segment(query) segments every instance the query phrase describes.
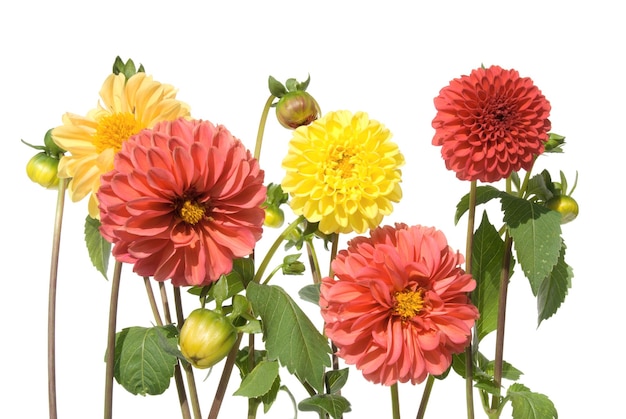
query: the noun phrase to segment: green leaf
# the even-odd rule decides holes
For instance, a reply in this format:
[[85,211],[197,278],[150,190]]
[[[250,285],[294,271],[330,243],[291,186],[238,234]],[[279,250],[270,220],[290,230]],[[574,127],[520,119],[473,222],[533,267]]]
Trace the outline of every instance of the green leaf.
[[344,368],[336,370],[334,369],[326,371],[326,382],[328,383],[329,393],[334,394],[338,393],[348,380],[349,370],[348,368]]
[[537,297],[538,319],[538,327],[542,321],[553,316],[564,301],[570,287],[573,276],[573,270],[564,260],[566,245],[562,243],[561,251],[556,265],[548,277],[540,285]]
[[561,240],[560,213],[529,201],[506,194],[501,195],[502,209],[504,213],[504,222],[508,225],[510,233],[513,239],[518,261],[525,275],[529,279],[533,295],[537,295],[541,283],[552,271],[558,260],[561,247]]
[[[176,344],[177,338],[171,328],[156,326],[151,328],[137,327],[132,327],[124,329],[116,335],[115,358],[115,379],[129,392],[136,395],[155,395],[162,394],[169,386],[177,360],[177,356],[171,353],[171,346]],[[167,342],[167,347],[162,344],[164,338]]]
[[487,213],[483,212],[481,224],[474,234],[474,238],[472,254],[472,274],[478,284],[472,294],[472,300],[480,312],[480,316],[476,323],[476,330],[479,341],[497,328],[497,320],[501,270],[504,251],[504,242],[495,228],[489,221]]
[[268,79],[268,87],[272,95],[278,98],[280,98],[287,93],[287,90],[283,84],[270,75]]
[[263,322],[264,338],[269,359],[278,359],[282,365],[286,367],[290,373],[295,374],[299,379],[307,382],[322,394],[324,387],[324,368],[331,365],[329,356],[331,352],[328,342],[317,330],[311,321],[285,291],[277,286],[269,286],[251,282],[247,289],[247,296],[252,305],[253,309],[261,318]]
[[298,294],[302,300],[318,305],[319,305],[320,291],[320,284],[308,284],[299,290]]
[[279,362],[273,361],[260,361],[250,373],[245,376],[238,390],[235,391],[234,395],[242,396],[250,398],[254,398],[262,396],[270,391],[278,375]]
[[325,413],[329,414],[332,418],[337,419],[341,418],[344,413],[351,411],[350,403],[343,396],[335,395],[322,394],[320,395],[316,395],[307,399],[302,400],[298,405],[298,409],[302,411],[314,411],[321,414]]
[[111,244],[103,238],[99,231],[100,221],[89,216],[86,216],[84,231],[88,253],[93,266],[107,279],[108,264],[110,259],[111,249]]
[[[270,409],[272,405],[275,401],[277,397],[278,393],[281,388],[281,382],[280,377],[281,376],[277,375],[272,386],[268,392],[261,396],[261,400],[264,406],[264,413],[267,413]],[[295,411],[295,406],[294,409]]]
[[512,403],[512,417],[515,419],[558,419],[557,411],[554,405],[547,396],[539,393],[533,393],[528,388],[523,385],[518,383],[514,383],[509,388],[507,392],[507,398],[510,398]]
[[[491,186],[476,186],[476,205],[478,205],[486,203],[492,199],[499,197],[502,193],[501,191]],[[470,195],[466,193],[466,195],[462,197],[460,201],[457,205],[454,221],[456,225],[465,212],[467,212],[469,208],[469,199]]]

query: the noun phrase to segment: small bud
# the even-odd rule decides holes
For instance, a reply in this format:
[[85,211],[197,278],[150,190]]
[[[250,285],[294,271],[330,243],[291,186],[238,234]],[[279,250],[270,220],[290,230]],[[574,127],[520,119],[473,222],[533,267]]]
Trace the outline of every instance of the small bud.
[[280,228],[284,223],[284,213],[282,209],[276,206],[264,207],[265,213],[264,225],[268,227],[275,228]]
[[319,118],[321,113],[319,105],[315,99],[306,91],[297,90],[286,93],[282,96],[276,105],[276,115],[279,122],[283,127],[290,129],[295,129],[300,126],[307,125]]
[[570,196],[564,195],[557,195],[550,199],[545,203],[546,207],[552,210],[557,211],[561,214],[561,224],[565,224],[571,222],[577,217],[579,212],[579,208],[578,204],[575,199]]
[[57,187],[59,183],[58,172],[59,159],[50,156],[45,152],[39,152],[32,157],[28,162],[26,166],[26,172],[30,180],[48,189],[53,189]]
[[544,148],[545,152],[559,153],[563,152],[562,146],[564,145],[565,141],[565,137],[554,133],[549,133],[549,137],[547,142],[545,143]]
[[222,314],[208,309],[200,308],[191,312],[185,321],[181,329],[179,339],[180,350],[183,355],[194,367],[203,369],[212,367],[224,358],[232,348],[237,338],[237,331],[230,321]]

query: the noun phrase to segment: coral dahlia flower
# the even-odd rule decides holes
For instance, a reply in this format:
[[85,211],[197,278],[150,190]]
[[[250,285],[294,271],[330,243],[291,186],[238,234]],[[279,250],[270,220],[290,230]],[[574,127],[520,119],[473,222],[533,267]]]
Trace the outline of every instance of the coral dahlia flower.
[[422,382],[428,374],[440,375],[452,364],[452,354],[462,352],[469,342],[472,328],[479,314],[466,295],[475,288],[475,281],[458,266],[464,259],[450,248],[442,232],[435,229],[421,226],[409,226],[398,223],[394,227],[386,226],[370,231],[370,237],[359,236],[348,242],[348,248],[339,252],[332,265],[336,279],[325,277],[321,285],[320,307],[325,324],[325,332],[338,348],[337,354],[348,364],[355,365],[369,381],[386,385],[410,381],[414,384]]
[[496,66],[474,69],[469,75],[452,80],[448,86],[444,87],[434,101],[437,114],[431,124],[436,131],[431,144],[442,147],[441,152],[447,168],[455,172],[457,177],[462,180],[478,180],[484,182],[496,182],[521,169],[530,170],[536,156],[543,153],[551,125],[548,118],[551,110],[550,104],[530,78],[522,78],[516,70],[506,70]]
[[101,187],[97,193],[101,218],[101,234],[114,245],[113,254],[117,260],[134,264],[133,271],[142,276],[152,276],[159,281],[170,279],[177,286],[209,284],[232,270],[232,259],[249,255],[262,233],[264,211],[261,206],[265,199],[264,173],[244,145],[223,126],[216,126],[209,122],[181,118],[174,121],[164,121],[133,136],[123,143],[121,151],[115,156],[113,170],[103,175]]
[[62,117],[63,125],[55,128],[52,133],[54,141],[69,153],[61,158],[59,165],[59,178],[71,178],[68,187],[68,193],[74,203],[90,195],[88,206],[90,217],[99,218],[96,193],[100,185],[100,176],[112,169],[114,156],[121,148],[123,142],[144,128],[150,128],[160,121],[190,116],[188,104],[176,100],[176,91],[173,86],[157,82],[143,72],[139,72],[127,80],[123,74],[112,74],[106,78],[100,91],[101,102],[85,116],[67,113]]
[[404,164],[404,158],[395,143],[391,141],[391,132],[377,121],[371,119],[363,112],[336,111],[327,114],[311,123],[296,129],[290,141],[288,155],[281,161],[286,173],[281,186],[291,196],[290,205],[296,215],[302,215],[310,222],[319,222],[318,229],[326,234],[355,232],[360,233],[378,226],[384,216],[392,212],[392,202],[398,202],[402,196],[400,167]]

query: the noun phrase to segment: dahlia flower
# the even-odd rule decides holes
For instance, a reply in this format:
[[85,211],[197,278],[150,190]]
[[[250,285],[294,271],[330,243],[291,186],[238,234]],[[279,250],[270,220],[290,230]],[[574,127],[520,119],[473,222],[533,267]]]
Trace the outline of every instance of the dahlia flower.
[[329,113],[307,125],[296,129],[290,142],[288,154],[281,163],[286,172],[281,187],[291,196],[290,205],[296,215],[302,215],[310,222],[319,222],[319,230],[326,234],[355,232],[360,233],[378,226],[384,216],[392,212],[392,202],[398,202],[402,196],[400,166],[404,165],[404,158],[395,143],[390,141],[391,133],[379,122],[369,119],[367,113],[361,112],[338,111]]
[[469,75],[452,80],[449,85],[443,88],[434,102],[437,113],[431,124],[437,130],[431,143],[436,146],[442,146],[441,153],[447,168],[455,172],[457,177],[462,180],[478,180],[484,182],[496,182],[521,169],[528,170],[532,167],[535,157],[543,152],[551,125],[548,118],[551,110],[550,104],[530,78],[522,78],[516,70],[506,70],[496,66],[474,69]]
[[59,178],[71,178],[68,187],[68,193],[74,203],[90,195],[88,206],[90,217],[99,218],[96,193],[100,185],[100,176],[112,169],[114,156],[121,148],[123,142],[144,128],[150,128],[160,121],[190,116],[188,104],[176,100],[176,92],[173,86],[153,81],[152,77],[141,72],[134,75],[127,80],[123,74],[112,74],[106,78],[100,91],[101,102],[85,116],[67,113],[62,117],[63,125],[55,128],[52,133],[55,142],[68,152],[61,159],[59,166]]
[[113,170],[103,175],[101,187],[97,193],[101,218],[101,234],[114,245],[113,254],[118,261],[134,264],[133,271],[142,276],[152,276],[160,282],[171,278],[173,285],[207,285],[232,270],[232,259],[249,255],[262,233],[264,210],[260,207],[266,196],[264,173],[244,145],[223,126],[216,126],[209,122],[181,118],[174,121],[164,121],[133,136],[122,144],[122,149],[115,157]]
[[337,279],[327,277],[322,280],[320,303],[326,334],[338,348],[337,354],[348,364],[355,365],[369,381],[386,385],[410,381],[414,384],[422,382],[428,374],[441,375],[452,363],[452,354],[462,352],[469,342],[472,327],[479,314],[466,295],[475,288],[475,281],[459,267],[464,258],[449,247],[443,232],[422,226],[399,225],[379,227],[370,232],[370,237],[358,236],[348,242],[348,248],[339,252],[331,266]]

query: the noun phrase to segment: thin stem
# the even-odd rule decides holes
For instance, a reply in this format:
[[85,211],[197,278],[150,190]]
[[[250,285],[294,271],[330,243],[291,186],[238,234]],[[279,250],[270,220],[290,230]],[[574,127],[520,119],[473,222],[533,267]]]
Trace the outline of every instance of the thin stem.
[[[182,417],[185,419],[191,419],[191,414],[188,402],[184,383],[182,378],[182,374],[180,368],[180,362],[175,365],[174,375]],[[171,316],[167,294],[164,282],[159,282],[159,288],[162,302],[165,321],[166,324],[172,324]]]
[[304,218],[303,216],[299,216],[296,220],[289,224],[277,238],[268,251],[261,263],[254,276],[253,281],[260,283],[262,277],[272,257],[278,249],[287,236],[301,223]]
[[[507,232],[505,240],[505,250],[500,280],[500,289],[498,305],[498,311],[496,335],[495,357],[494,364],[494,383],[497,388],[500,388],[502,383],[503,361],[504,336],[505,332],[506,310],[508,287],[509,282],[512,247],[512,239]],[[499,394],[494,394],[492,400],[492,410],[499,410],[500,398]]]
[[[331,248],[329,268],[329,277],[332,278],[334,277],[334,271],[332,267],[332,263],[336,256],[338,252],[339,233],[333,235],[332,243]],[[339,369],[339,359],[337,355],[337,348],[331,340],[332,356],[332,367],[335,371]]]
[[317,284],[321,282],[321,276],[319,264],[316,252],[313,244],[310,240],[306,242],[307,254],[312,275],[314,284]]
[[[255,367],[255,336],[251,332],[248,339],[248,371],[252,372]],[[248,400],[248,419],[252,419],[256,418],[256,414],[258,406],[258,401],[251,397]]]
[[418,411],[416,419],[423,419],[425,414],[426,409],[433,385],[435,380],[433,375],[429,374],[426,383]]
[[392,418],[395,419],[400,419],[399,397],[398,392],[398,388],[397,383],[394,383],[394,384],[390,386],[391,393],[392,409]]
[[208,419],[216,419],[218,416],[227,386],[229,381],[239,348],[243,334],[239,333],[236,341],[226,359],[224,367],[213,401],[209,414]]
[[255,147],[254,154],[254,158],[260,160],[261,145],[263,140],[264,132],[265,127],[270,108],[273,101],[276,97],[272,95],[270,95],[266,102],[264,107],[262,113],[258,129],[257,137]]
[[[473,241],[475,225],[476,195],[477,186],[476,181],[472,181],[470,187],[469,201],[468,220],[466,239],[465,271],[470,274],[472,273]],[[473,344],[471,338],[465,351],[466,395],[466,403],[467,419],[474,419],[473,364]]]
[[155,321],[158,326],[162,326],[163,324],[152,288],[149,277],[143,277],[147,295]]
[[108,331],[106,358],[106,369],[104,419],[112,419],[114,369],[115,363],[116,322],[117,320],[117,311],[122,265],[122,263],[116,260],[113,274],[111,291],[109,312]]
[[[195,378],[191,364],[184,362],[186,363],[180,363],[184,369],[189,389],[189,393],[191,400],[191,404],[194,416],[195,419],[199,419],[202,417],[195,379]],[[174,286],[173,288],[176,314],[178,327],[179,331],[184,322],[184,316],[182,308],[182,300],[179,286]]]
[[60,243],[64,205],[65,191],[68,183],[68,179],[60,179],[58,187],[57,202],[55,213],[50,269],[49,286],[48,313],[48,387],[49,409],[50,419],[57,419],[56,383],[56,348],[55,344],[56,340],[56,296],[58,272],[58,265],[60,249]]

